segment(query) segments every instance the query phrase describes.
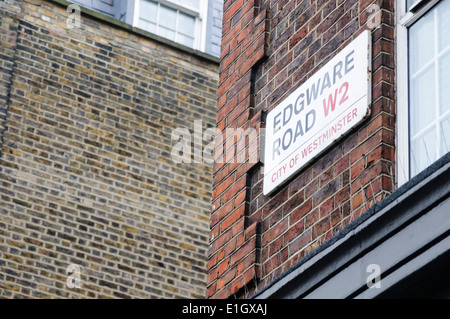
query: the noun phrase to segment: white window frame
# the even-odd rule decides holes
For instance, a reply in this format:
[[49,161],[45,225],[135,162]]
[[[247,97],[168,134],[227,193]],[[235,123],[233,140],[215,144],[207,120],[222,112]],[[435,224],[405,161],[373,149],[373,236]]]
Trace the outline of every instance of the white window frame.
[[[206,29],[207,25],[208,5],[208,0],[199,0],[199,6],[198,10],[194,8],[185,5],[182,0],[151,0],[153,1],[174,9],[178,10],[191,16],[195,17],[196,21],[194,39],[194,49],[200,51],[205,52],[206,48]],[[140,0],[133,0],[134,6],[132,24],[134,27],[138,27],[139,22],[140,4]]]
[[405,183],[411,178],[410,173],[410,167],[409,119],[409,89],[408,48],[408,28],[412,25],[432,8],[442,0],[432,0],[423,5],[423,7],[413,13],[407,12],[406,5],[406,0],[396,0],[397,24],[396,32],[397,40],[397,65],[396,69],[397,87],[397,130],[397,183],[399,187]]

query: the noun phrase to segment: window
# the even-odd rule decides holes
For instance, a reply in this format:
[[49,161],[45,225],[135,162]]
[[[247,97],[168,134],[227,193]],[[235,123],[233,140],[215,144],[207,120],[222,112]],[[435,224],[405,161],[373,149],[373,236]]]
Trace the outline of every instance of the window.
[[135,0],[135,17],[133,23],[135,26],[160,36],[192,48],[204,51],[205,17],[207,10],[207,0],[181,0],[177,1],[159,0]]
[[419,0],[400,0],[403,5],[399,5],[400,13],[398,31],[398,61],[397,66],[398,100],[398,164],[399,184],[402,184],[419,173],[450,150],[450,18],[450,0],[433,1]]

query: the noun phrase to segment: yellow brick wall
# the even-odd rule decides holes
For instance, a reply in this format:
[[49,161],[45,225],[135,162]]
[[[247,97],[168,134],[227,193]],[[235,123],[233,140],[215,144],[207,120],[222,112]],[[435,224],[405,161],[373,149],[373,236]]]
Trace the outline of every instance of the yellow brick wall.
[[[36,298],[201,298],[205,297],[208,246],[212,166],[203,163],[176,164],[171,160],[172,131],[180,126],[192,130],[194,120],[201,120],[204,128],[214,126],[219,65],[212,59],[190,53],[100,19],[82,14],[80,28],[69,29],[66,20],[70,14],[63,5],[44,0],[0,1],[0,35],[2,59],[0,63],[0,122],[1,142],[0,167],[0,297],[13,298],[27,297]],[[74,272],[67,272],[68,265],[80,265],[81,288],[68,288],[67,281]]]

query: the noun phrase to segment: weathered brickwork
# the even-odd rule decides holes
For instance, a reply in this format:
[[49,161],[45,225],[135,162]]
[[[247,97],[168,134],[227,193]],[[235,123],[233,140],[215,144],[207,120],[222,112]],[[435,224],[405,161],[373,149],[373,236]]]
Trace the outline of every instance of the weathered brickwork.
[[[372,67],[372,105],[370,118],[356,128],[341,141],[300,172],[286,185],[270,196],[263,196],[263,163],[257,163],[229,161],[215,166],[209,259],[208,298],[247,297],[263,287],[360,216],[370,207],[381,200],[395,188],[395,170],[394,39],[394,0],[365,1],[347,0],[271,0],[251,1],[227,0],[224,5],[222,55],[221,59],[217,126],[222,130],[232,127],[264,127],[263,114],[274,108],[364,30],[372,29],[373,62]],[[261,48],[252,47],[245,56],[235,49],[254,40],[256,35],[242,26],[258,24],[261,19],[261,15],[245,14],[250,1],[256,13],[266,12],[269,21],[264,28],[269,35],[265,60],[254,61],[251,54]],[[373,3],[380,7],[380,24],[374,27],[367,25],[367,19],[373,11],[368,9]],[[251,65],[252,74],[240,71],[238,65]],[[241,105],[242,97],[248,92],[251,96],[251,103]]]
[[233,3],[225,2],[222,47],[222,61],[220,71],[221,83],[218,90],[218,103],[217,126],[219,131],[242,128],[243,132],[236,131],[231,137],[226,133],[223,139],[216,139],[216,161],[214,171],[214,183],[212,199],[211,238],[207,297],[224,298],[239,291],[258,278],[260,273],[260,224],[257,220],[249,223],[250,173],[259,160],[241,160],[241,142],[245,143],[244,152],[249,158],[258,157],[250,146],[259,144],[259,140],[251,136],[246,137],[244,133],[253,130],[258,133],[263,123],[263,111],[255,114],[254,103],[255,99],[253,78],[255,73],[255,67],[268,57],[269,26],[269,10],[259,10],[258,1],[238,1]]
[[[171,160],[172,130],[178,127],[193,129],[194,120],[202,120],[204,129],[215,124],[218,77],[218,64],[212,59],[189,54],[125,29],[82,15],[80,28],[69,29],[65,21],[69,15],[64,6],[42,0],[5,1],[0,0],[0,106],[1,128],[5,128],[0,160],[0,297],[13,298],[176,298],[204,298],[206,289],[208,240],[209,236],[212,166],[204,163],[176,164]],[[81,266],[81,288],[70,289],[66,284],[69,274],[65,271],[71,263]]]
[[[13,59],[15,52],[15,47],[17,36],[18,19],[17,16],[19,9],[17,2],[9,2],[7,8],[0,17],[0,76],[0,150],[1,155],[1,147],[3,140],[2,138],[5,127],[6,112],[7,108],[6,102],[8,98],[10,90],[12,70],[13,68]],[[2,5],[6,7],[6,3]]]

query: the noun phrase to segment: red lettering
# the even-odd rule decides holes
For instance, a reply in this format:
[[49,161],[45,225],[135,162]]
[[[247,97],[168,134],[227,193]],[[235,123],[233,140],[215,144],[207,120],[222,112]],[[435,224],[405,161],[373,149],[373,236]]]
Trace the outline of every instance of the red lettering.
[[326,99],[323,100],[323,104],[325,117],[327,117],[330,112],[330,108],[332,113],[335,110],[338,92],[339,90],[339,95],[343,95],[342,96],[340,100],[339,105],[341,105],[347,101],[348,99],[348,94],[349,86],[348,82],[344,82],[340,88],[340,90],[336,89],[333,97],[333,94],[330,94],[328,98],[328,104]]
[[302,151],[302,156],[303,158],[307,157],[309,152],[308,151],[308,147],[307,147],[303,150]]
[[343,96],[340,101],[339,105],[341,105],[346,101],[348,100],[348,96],[347,95],[349,87],[349,86],[348,82],[345,82],[341,87],[339,91],[340,94],[343,88],[345,88],[345,91]]
[[323,104],[325,117],[327,117],[329,112],[330,112],[330,106],[332,112],[334,111],[336,104],[336,102],[338,90],[336,89],[334,96],[334,100],[332,94],[330,94],[328,100],[328,105],[326,99],[323,100]]

